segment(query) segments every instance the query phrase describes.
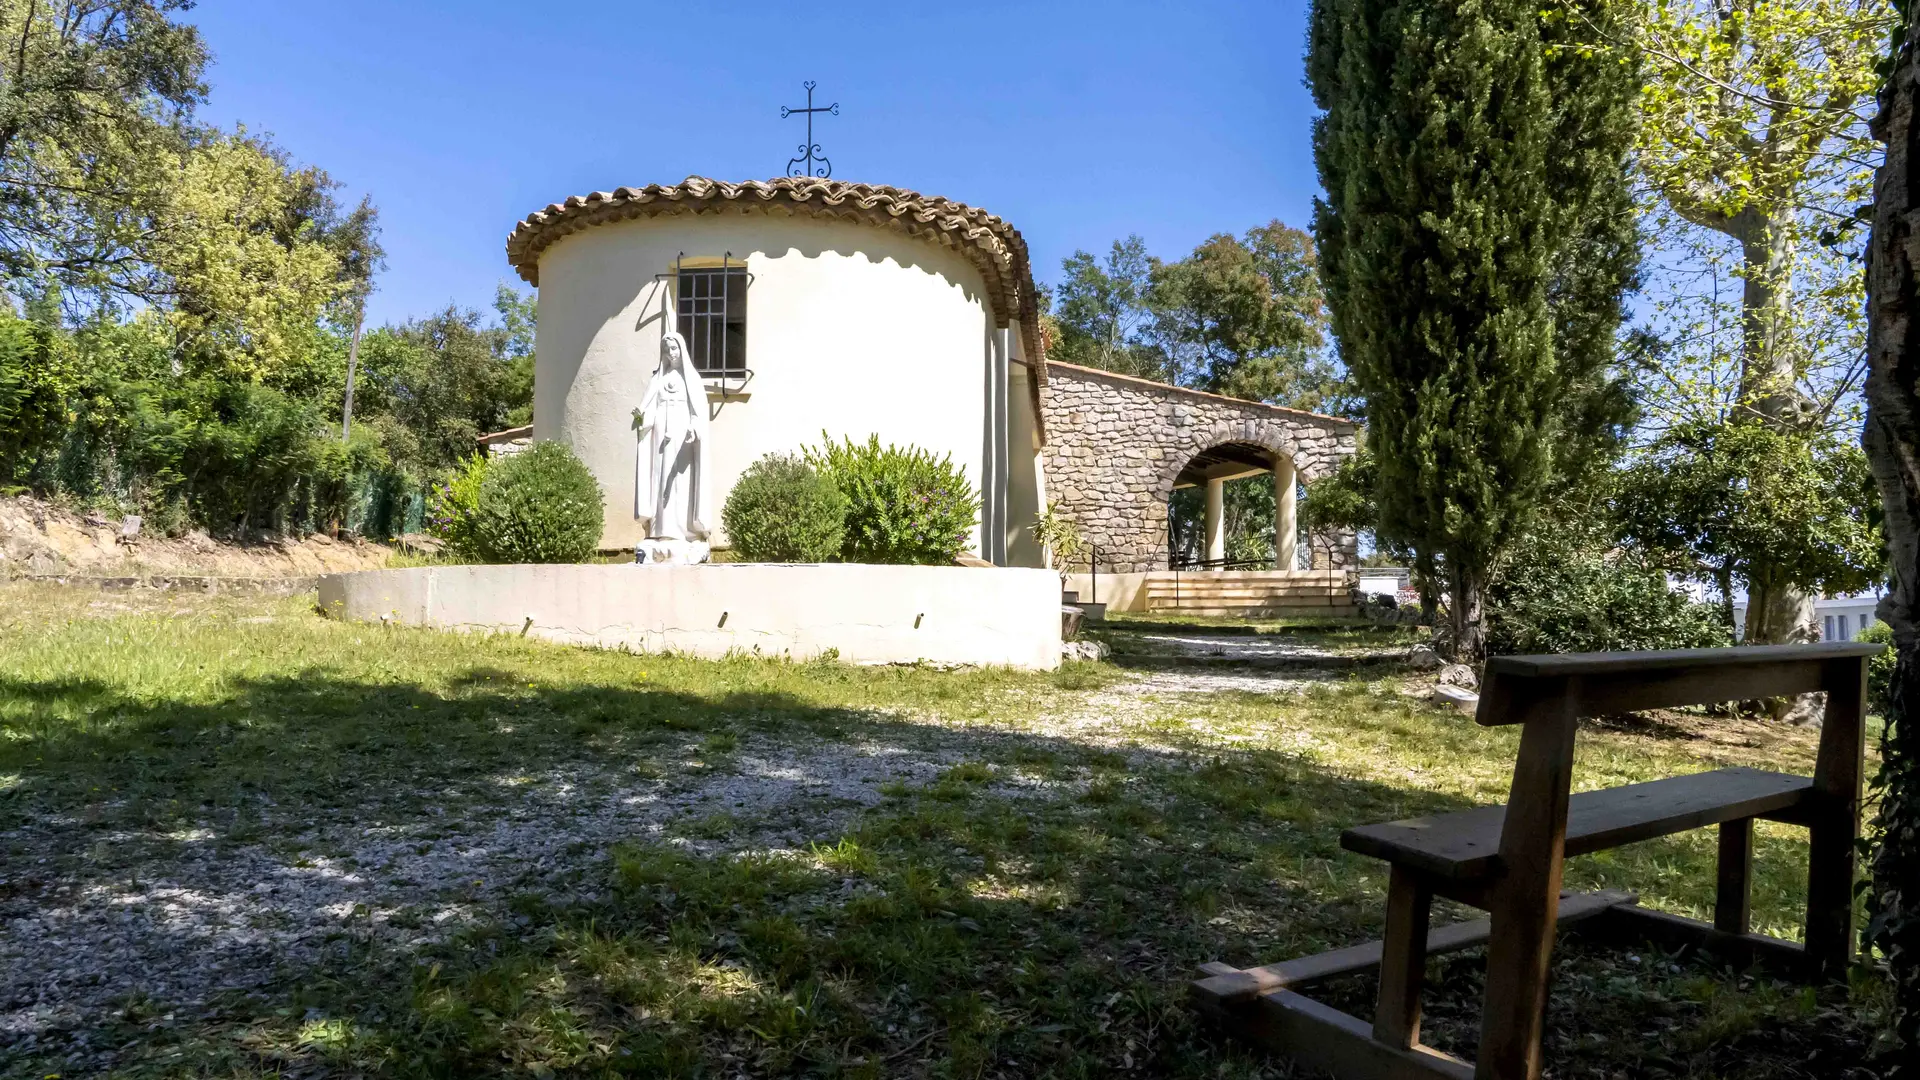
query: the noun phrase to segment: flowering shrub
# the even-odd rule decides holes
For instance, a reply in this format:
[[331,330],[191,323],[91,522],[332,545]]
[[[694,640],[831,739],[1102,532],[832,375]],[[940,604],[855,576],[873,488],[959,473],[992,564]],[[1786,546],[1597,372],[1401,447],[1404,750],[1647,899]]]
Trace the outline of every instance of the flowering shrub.
[[804,451],[807,462],[831,480],[848,501],[841,558],[846,562],[948,565],[965,549],[969,533],[977,521],[980,502],[968,479],[949,459],[916,447],[882,447],[876,435],[863,444],[833,441],[823,435],[824,445]]
[[451,553],[460,558],[475,561],[482,559],[474,529],[475,517],[479,508],[480,490],[489,468],[487,457],[476,455],[463,462],[445,481],[434,485],[428,501],[425,526],[429,533],[444,542]]

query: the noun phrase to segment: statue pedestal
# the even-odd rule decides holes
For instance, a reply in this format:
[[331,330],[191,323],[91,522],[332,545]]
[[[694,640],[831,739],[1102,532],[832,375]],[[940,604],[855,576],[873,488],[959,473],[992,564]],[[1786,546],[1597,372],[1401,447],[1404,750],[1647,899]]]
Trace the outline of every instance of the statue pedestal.
[[710,556],[710,546],[706,541],[657,538],[649,538],[641,541],[636,548],[636,562],[649,565],[684,565],[706,563]]

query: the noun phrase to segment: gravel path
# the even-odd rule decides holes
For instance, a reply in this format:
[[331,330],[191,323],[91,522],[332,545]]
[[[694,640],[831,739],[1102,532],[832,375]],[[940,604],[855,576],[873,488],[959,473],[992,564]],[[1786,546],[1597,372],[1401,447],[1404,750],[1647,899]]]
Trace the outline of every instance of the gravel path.
[[[1072,713],[1046,716],[1017,728],[953,726],[931,721],[898,725],[894,741],[781,743],[752,736],[710,770],[662,781],[582,758],[541,777],[502,779],[485,792],[406,792],[327,822],[295,821],[266,806],[251,826],[264,840],[234,843],[213,823],[170,833],[103,832],[84,821],[20,813],[0,836],[0,1073],[11,1054],[64,1053],[75,1073],[112,1066],[114,1049],[92,1044],[96,1028],[138,997],[182,1021],[223,995],[268,992],[335,958],[417,948],[478,925],[512,924],[508,901],[535,892],[554,905],[587,900],[610,847],[624,840],[664,838],[697,851],[792,851],[836,838],[892,784],[923,785],[1008,734],[1139,749],[1128,729],[1163,697],[1224,691],[1294,693],[1313,677],[1171,671],[1144,675],[1087,696]],[[985,790],[1006,798],[1067,796],[1079,785],[1005,774]],[[714,839],[686,826],[726,814]]]

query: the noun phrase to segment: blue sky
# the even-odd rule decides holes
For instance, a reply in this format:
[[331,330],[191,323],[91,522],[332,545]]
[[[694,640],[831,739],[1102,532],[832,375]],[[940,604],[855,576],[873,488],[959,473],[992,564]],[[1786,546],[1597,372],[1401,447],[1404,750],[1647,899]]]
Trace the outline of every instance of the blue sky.
[[437,0],[204,0],[186,17],[201,27],[215,58],[207,119],[269,133],[300,161],[319,164],[344,184],[347,198],[369,193],[380,208],[389,260],[368,313],[373,323],[419,317],[452,302],[485,308],[498,281],[511,278],[503,241],[517,219],[570,194],[705,175],[736,181],[780,175],[804,134],[801,119],[781,120],[778,107],[804,103],[803,80],[818,80],[820,103],[840,102],[841,115],[822,119],[815,132],[839,179],[892,184],[958,199],[1004,216],[1026,235],[1040,279],[1053,280],[1063,257],[1137,231],[1155,254],[1176,258],[1216,231],[1241,231],[1275,217],[1305,228],[1317,186],[1307,141],[1312,105],[1301,81],[1305,0],[932,5],[556,4]]

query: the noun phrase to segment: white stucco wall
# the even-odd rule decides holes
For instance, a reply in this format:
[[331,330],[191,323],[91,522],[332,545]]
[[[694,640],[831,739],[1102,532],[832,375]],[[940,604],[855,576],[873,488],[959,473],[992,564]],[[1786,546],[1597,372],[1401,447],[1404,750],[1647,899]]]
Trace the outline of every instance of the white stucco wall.
[[[567,441],[596,474],[608,496],[604,547],[628,547],[642,537],[634,511],[635,442],[631,416],[654,366],[668,297],[666,274],[678,255],[743,259],[751,273],[747,326],[748,400],[727,403],[712,421],[710,526],[719,529],[719,510],[739,473],[762,455],[819,443],[822,434],[915,445],[949,455],[982,492],[1006,493],[1007,461],[995,459],[990,420],[1005,424],[1006,361],[979,273],[960,254],[929,242],[867,225],[736,212],[653,218],[588,227],[555,243],[541,254],[534,437]],[[1006,514],[996,505],[982,515],[1004,533]]]
[[[1019,566],[1044,566],[1047,554],[1035,538],[1033,525],[1046,508],[1043,458],[1030,383],[1032,374],[1023,363],[1010,366],[1007,390],[1008,433],[1006,518],[1004,526],[1008,564]],[[1018,335],[1013,334],[1015,356],[1019,356]]]
[[429,567],[329,575],[319,581],[321,611],[336,617],[473,631],[523,634],[569,643],[674,652],[718,659],[735,650],[802,659],[834,650],[842,660],[855,663],[937,662],[1053,669],[1060,660],[1060,597],[1058,576],[1042,569],[853,565],[710,564],[697,566],[589,565],[492,565]]

